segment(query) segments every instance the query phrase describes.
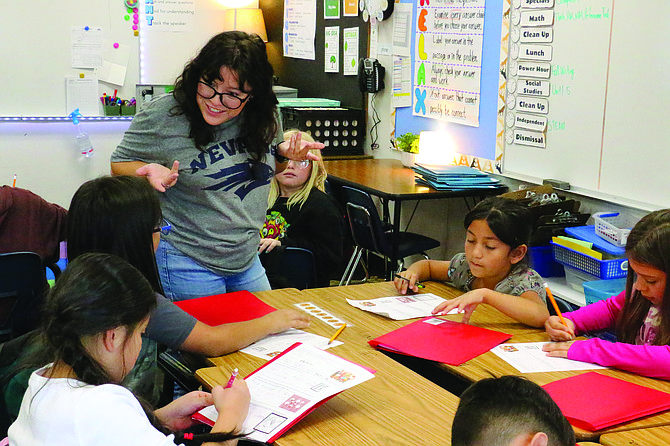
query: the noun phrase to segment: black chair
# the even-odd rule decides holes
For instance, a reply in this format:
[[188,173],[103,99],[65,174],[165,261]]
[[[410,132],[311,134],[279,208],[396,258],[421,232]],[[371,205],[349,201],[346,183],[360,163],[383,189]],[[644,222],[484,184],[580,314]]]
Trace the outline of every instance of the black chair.
[[310,250],[304,248],[285,246],[284,251],[283,260],[278,271],[279,274],[284,277],[296,288],[301,290],[311,288],[315,288],[317,285],[315,260],[314,255]]
[[48,288],[45,269],[41,259],[36,253],[28,252],[19,252],[15,253],[0,254],[0,343],[12,339],[37,328],[39,324],[40,314]]
[[266,270],[268,277],[273,289],[282,288],[296,288],[300,290],[317,287],[316,264],[314,254],[309,250],[304,248],[287,246],[278,246],[268,253],[260,254],[261,261]]
[[[348,219],[355,247],[339,285],[345,285],[349,284],[364,251],[371,252],[388,259],[392,257],[393,247],[393,228],[388,228],[382,221],[370,195],[360,190],[342,185],[341,192],[346,205]],[[398,265],[389,266],[399,272],[402,268],[404,258],[413,255],[420,254],[427,258],[425,251],[441,246],[439,241],[423,235],[399,230],[397,251]],[[368,274],[366,269],[366,279]]]

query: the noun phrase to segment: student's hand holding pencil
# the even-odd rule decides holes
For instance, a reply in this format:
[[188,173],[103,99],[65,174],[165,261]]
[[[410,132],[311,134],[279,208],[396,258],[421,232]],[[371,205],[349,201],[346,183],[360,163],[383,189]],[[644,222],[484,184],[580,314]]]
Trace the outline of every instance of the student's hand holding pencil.
[[[567,318],[563,318],[563,320],[558,316],[550,316],[545,323],[545,328],[551,340],[556,341],[569,341],[575,338],[575,327],[573,322]],[[565,324],[562,322],[565,321]]]
[[419,278],[418,274],[410,270],[406,270],[394,275],[394,285],[399,293],[405,294],[409,291],[418,292],[420,288],[425,287],[419,283]]
[[212,395],[214,399],[214,404],[219,415],[211,432],[239,432],[248,413],[250,398],[250,394],[246,383],[243,379],[235,378],[231,387],[225,388],[219,385],[212,389]]

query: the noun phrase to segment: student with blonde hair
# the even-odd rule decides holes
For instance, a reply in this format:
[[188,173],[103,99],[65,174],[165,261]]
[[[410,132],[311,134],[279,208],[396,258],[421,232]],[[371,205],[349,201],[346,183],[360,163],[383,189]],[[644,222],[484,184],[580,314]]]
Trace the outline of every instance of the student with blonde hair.
[[[261,258],[266,268],[268,276],[274,288],[293,285],[282,281],[273,270],[276,263],[281,261],[281,247],[298,247],[310,250],[315,256],[317,280],[317,286],[328,286],[330,279],[339,269],[342,257],[343,215],[336,201],[329,195],[325,193],[326,169],[319,150],[311,150],[318,160],[288,161],[285,169],[275,175],[271,182],[266,220],[261,232],[260,253],[268,253]],[[295,130],[290,130],[284,133],[284,140],[290,140],[294,135],[303,140],[315,142],[309,134]]]

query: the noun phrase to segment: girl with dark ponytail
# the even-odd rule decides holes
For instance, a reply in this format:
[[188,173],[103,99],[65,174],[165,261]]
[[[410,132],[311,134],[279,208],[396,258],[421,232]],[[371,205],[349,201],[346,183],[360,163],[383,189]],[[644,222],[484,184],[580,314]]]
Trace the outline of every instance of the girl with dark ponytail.
[[[216,387],[211,394],[204,392],[192,392],[153,412],[141,404],[130,391],[119,384],[133,367],[140,351],[142,334],[147,325],[150,313],[156,304],[154,289],[138,270],[120,258],[107,254],[83,254],[73,261],[61,276],[46,300],[42,335],[51,350],[53,361],[32,374],[17,420],[9,429],[10,444],[18,446],[39,444],[62,445],[173,445],[177,442],[171,432],[184,430],[192,425],[191,414],[213,403],[221,414],[211,432],[199,440],[236,443],[237,434],[248,411],[249,393],[244,380],[236,380],[230,389]],[[176,435],[182,441],[184,435]]]

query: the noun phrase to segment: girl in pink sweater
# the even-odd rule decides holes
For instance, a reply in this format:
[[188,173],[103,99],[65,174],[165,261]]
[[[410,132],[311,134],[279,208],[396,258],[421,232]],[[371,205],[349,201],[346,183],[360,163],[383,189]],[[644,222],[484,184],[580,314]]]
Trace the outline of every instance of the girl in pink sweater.
[[[666,286],[667,274],[670,269],[670,208],[650,213],[641,219],[630,232],[626,246],[626,252],[629,262],[626,290],[618,295],[565,314],[567,327],[554,315],[545,322],[547,332],[553,341],[569,341],[544,345],[548,355],[610,366],[655,378],[670,380],[670,292]],[[614,328],[619,342],[612,343],[596,338],[580,341],[571,341],[577,335]]]

